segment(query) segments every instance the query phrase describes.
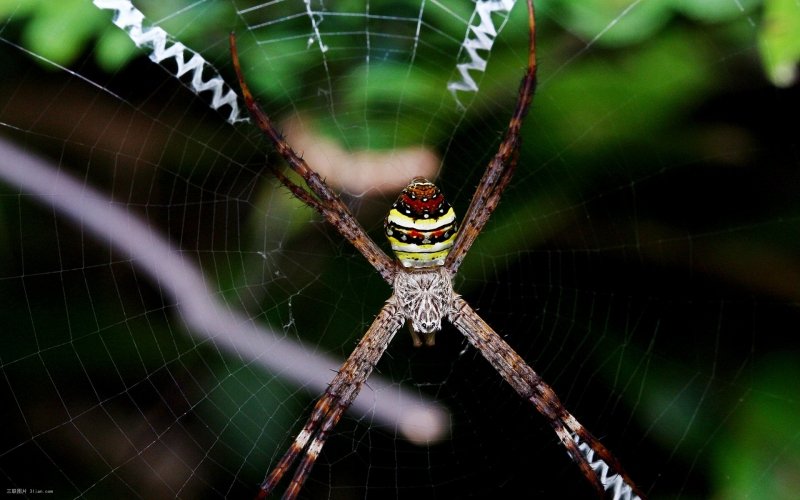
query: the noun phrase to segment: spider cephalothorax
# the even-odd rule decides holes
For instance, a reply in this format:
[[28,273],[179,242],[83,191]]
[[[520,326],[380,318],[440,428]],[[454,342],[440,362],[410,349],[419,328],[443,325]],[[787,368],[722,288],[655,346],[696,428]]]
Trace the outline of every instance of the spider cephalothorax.
[[355,349],[316,404],[310,418],[289,449],[261,485],[257,498],[262,500],[273,490],[298,456],[304,455],[283,498],[290,500],[297,496],[332,429],[353,401],[403,322],[410,323],[415,345],[422,345],[418,335],[424,335],[426,345],[433,345],[434,333],[441,328],[444,317],[484,356],[517,393],[532,404],[548,421],[599,496],[644,500],[644,496],[611,453],[565,409],[554,392],[541,378],[453,289],[451,280],[471,246],[496,207],[514,172],[521,143],[519,132],[532,99],[536,78],[535,49],[535,24],[532,0],[527,0],[530,39],[528,65],[506,135],[484,173],[464,218],[461,231],[457,231],[455,214],[437,187],[423,178],[414,178],[394,204],[385,222],[385,232],[400,263],[394,261],[371,240],[344,203],[287,143],[249,92],[241,72],[233,34],[231,40],[233,61],[248,108],[259,126],[293,170],[299,174],[316,197],[287,178],[274,167],[267,166],[297,198],[320,213],[365,256],[394,291]]
[[419,347],[422,343],[418,335],[423,334],[425,344],[430,346],[434,345],[434,334],[441,329],[442,319],[448,316],[452,309],[453,300],[457,297],[453,289],[451,277],[443,265],[425,268],[405,268],[400,270],[395,278],[394,289],[394,294],[403,313],[410,325],[412,338],[415,346]]

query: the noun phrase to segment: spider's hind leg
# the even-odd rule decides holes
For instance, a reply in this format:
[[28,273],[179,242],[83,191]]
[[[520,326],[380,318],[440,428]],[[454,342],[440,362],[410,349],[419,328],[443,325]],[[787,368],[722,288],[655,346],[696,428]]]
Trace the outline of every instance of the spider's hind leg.
[[291,500],[296,497],[309,474],[326,440],[344,412],[353,402],[396,332],[402,325],[404,318],[397,305],[395,297],[391,296],[384,307],[316,405],[309,419],[287,452],[262,484],[256,499],[263,499],[271,493],[296,459],[305,449],[305,453],[283,498],[285,500]]
[[333,427],[337,424],[346,408],[346,405],[338,404],[327,416],[315,438],[311,443],[292,480],[284,495],[283,499],[292,499],[297,496],[303,484],[318,456]]
[[[642,500],[646,500],[644,493],[639,489],[624,469],[621,464],[603,444],[584,427],[567,411],[562,407],[563,412],[560,416],[561,421],[572,431],[569,437],[570,440],[584,457],[596,476],[600,478],[605,488],[616,498],[626,498]],[[570,453],[574,458],[574,453]]]
[[[448,317],[451,323],[464,334],[470,343],[476,347],[498,372],[523,398],[531,403],[545,417],[600,498],[609,498],[629,500],[646,500],[644,495],[638,488],[613,455],[566,410],[550,386],[493,330],[460,296],[453,301],[453,310]],[[575,434],[580,438],[580,442],[574,438]],[[593,460],[598,456],[601,460]]]
[[[262,499],[269,495],[291,466],[294,461],[306,447],[311,439],[316,434],[320,424],[327,423],[331,418],[331,409],[339,398],[335,396],[330,388],[316,404],[311,416],[288,450],[277,465],[261,485],[260,490],[256,498],[258,500]],[[309,464],[308,457],[311,453],[309,448],[307,455],[293,480],[294,484],[300,471],[305,469],[305,476],[309,471],[318,453],[314,454]],[[320,439],[317,435],[312,446]],[[317,446],[321,448],[321,443]]]

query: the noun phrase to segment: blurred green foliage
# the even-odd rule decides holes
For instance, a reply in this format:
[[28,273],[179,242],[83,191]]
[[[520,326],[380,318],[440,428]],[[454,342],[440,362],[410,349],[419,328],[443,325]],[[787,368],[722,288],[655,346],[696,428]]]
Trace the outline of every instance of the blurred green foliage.
[[[540,13],[554,12],[566,30],[604,46],[615,47],[641,43],[657,34],[674,16],[680,15],[702,23],[725,23],[744,17],[759,24],[759,39],[765,71],[777,85],[786,85],[793,81],[800,55],[800,13],[794,0],[651,0],[647,1],[593,0],[567,0],[563,2],[545,1],[537,3]],[[107,20],[110,14],[99,10],[86,0],[0,0],[0,19],[14,18],[17,22],[26,18],[23,39],[25,47],[59,65],[68,67],[93,41],[96,45],[93,51],[98,64],[107,71],[119,70],[138,54],[127,36],[109,27]],[[169,30],[169,20],[161,26],[190,46],[211,31],[231,26],[232,12],[227,2],[210,2],[195,11],[195,22],[182,26],[179,34]],[[181,0],[136,2],[153,19],[168,18],[171,14],[192,3]],[[282,73],[278,64],[271,69],[283,74],[293,73],[288,67],[302,67],[304,61],[293,57],[283,60],[287,67]],[[271,78],[261,83],[260,88],[275,94],[281,90],[268,85],[283,79]],[[438,8],[433,10],[442,16],[435,21],[443,23],[452,22],[454,18]],[[297,45],[291,54],[301,54],[306,41],[295,39],[288,43]],[[464,3],[459,14],[469,17],[469,7]],[[759,9],[763,9],[763,21],[758,21]],[[285,82],[283,88],[296,88],[289,82]],[[273,38],[282,38],[278,32]],[[382,2],[373,2],[379,7]]]
[[798,69],[797,64],[800,57],[800,11],[796,2],[789,0],[769,0],[765,2],[762,26],[759,39],[762,60],[768,75],[776,85],[785,86],[790,85],[796,82]]
[[800,352],[789,351],[774,354],[758,363],[754,384],[761,390],[749,393],[741,400],[741,404],[732,418],[732,431],[730,437],[714,449],[715,483],[720,498],[757,498],[786,499],[795,497],[800,488],[800,451],[796,445],[798,430],[795,405],[800,399],[800,384],[792,383],[800,380],[800,369],[797,362]]

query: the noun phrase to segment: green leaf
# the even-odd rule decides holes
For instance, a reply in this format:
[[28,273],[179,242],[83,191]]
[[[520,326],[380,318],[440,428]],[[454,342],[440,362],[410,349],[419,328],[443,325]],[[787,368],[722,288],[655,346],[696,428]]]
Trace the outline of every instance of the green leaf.
[[25,28],[23,39],[23,44],[33,52],[59,65],[66,66],[73,62],[85,48],[88,42],[94,35],[96,30],[108,23],[107,16],[89,2],[84,0],[62,0],[58,2],[40,2],[36,7],[31,19]]
[[0,19],[5,20],[11,18],[12,16],[16,17],[28,15],[33,11],[42,0],[0,0]]
[[671,0],[653,0],[638,2],[614,0],[570,0],[564,3],[567,9],[568,29],[588,39],[597,39],[597,43],[607,46],[622,46],[640,42],[649,38],[671,19]]
[[767,74],[776,86],[787,87],[797,81],[797,65],[800,60],[800,5],[794,0],[766,0],[763,17],[762,28],[759,34],[759,41],[760,51]]
[[113,26],[111,27],[115,29],[110,29],[99,39],[94,53],[97,64],[105,71],[110,73],[119,70],[123,67],[133,58],[142,54],[141,50],[137,50],[134,43],[124,31]]
[[729,433],[713,441],[715,445],[711,462],[715,467],[717,490],[726,493],[717,498],[767,498],[776,500],[797,498],[797,492],[800,485],[800,452],[796,446],[798,435],[797,425],[800,414],[797,403],[800,399],[800,387],[795,383],[800,377],[800,370],[797,365],[797,353],[787,352],[769,359],[760,360],[755,379],[749,385],[759,388],[740,400],[740,404],[730,416],[731,424]]
[[698,21],[709,23],[714,23],[732,21],[751,11],[762,2],[759,0],[740,0],[736,1],[726,0],[674,0],[675,9],[688,17]]

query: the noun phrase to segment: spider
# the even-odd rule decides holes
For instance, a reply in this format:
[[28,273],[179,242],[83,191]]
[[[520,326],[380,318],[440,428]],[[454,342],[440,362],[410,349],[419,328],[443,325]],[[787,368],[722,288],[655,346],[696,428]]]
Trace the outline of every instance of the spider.
[[288,179],[270,164],[266,167],[299,199],[317,211],[354,245],[393,288],[394,292],[314,408],[309,419],[289,449],[262,484],[255,499],[263,499],[272,491],[301,453],[306,450],[282,499],[291,500],[297,496],[332,429],[354,400],[395,334],[408,321],[414,344],[431,346],[445,318],[458,329],[512,387],[545,417],[598,495],[629,499],[644,496],[611,453],[563,407],[554,391],[525,362],[453,289],[452,280],[465,256],[497,205],[514,172],[521,144],[520,129],[531,102],[536,82],[535,24],[532,0],[527,0],[530,39],[528,64],[508,129],[497,153],[490,162],[472,199],[460,231],[452,208],[436,185],[421,177],[414,178],[402,192],[385,219],[385,233],[398,260],[391,259],[371,240],[343,202],[287,143],[249,91],[240,68],[234,34],[230,35],[232,59],[247,106],[257,124],[291,168],[303,178],[306,185],[318,198]]

